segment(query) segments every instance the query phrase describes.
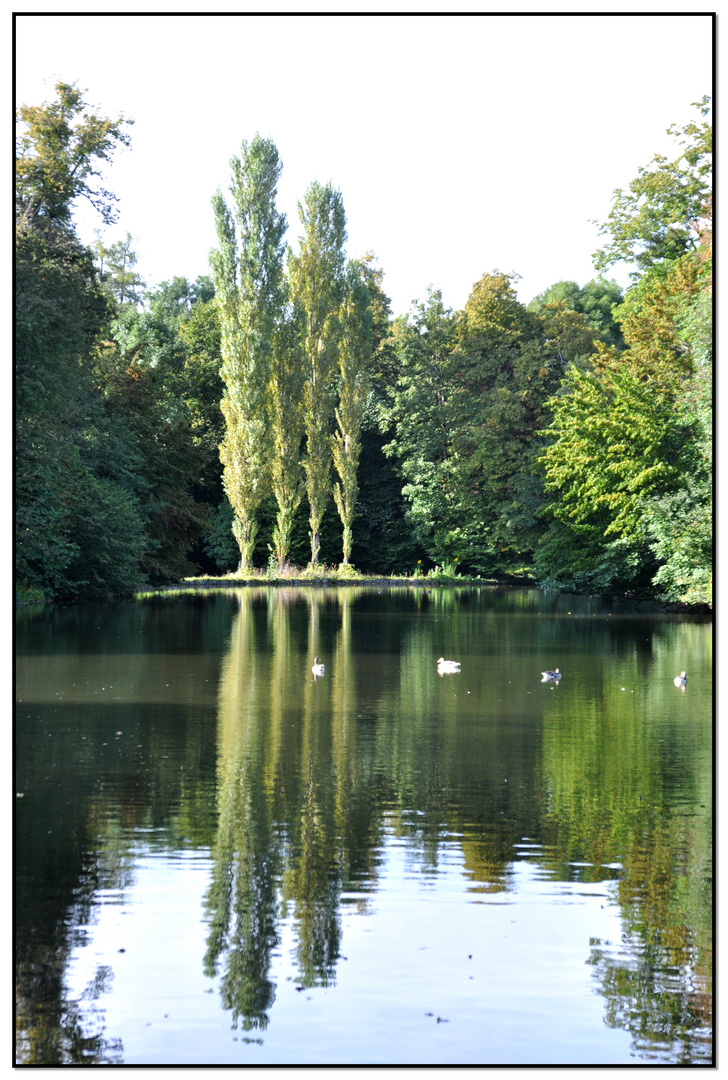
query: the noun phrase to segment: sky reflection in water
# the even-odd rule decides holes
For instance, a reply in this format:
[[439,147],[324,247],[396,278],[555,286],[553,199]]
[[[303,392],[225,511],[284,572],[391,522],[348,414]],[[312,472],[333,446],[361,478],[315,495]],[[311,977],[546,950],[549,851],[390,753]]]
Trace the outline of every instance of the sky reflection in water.
[[[105,1060],[136,1064],[625,1064],[710,1061],[712,731],[709,623],[610,610],[600,601],[521,590],[435,590],[382,595],[365,590],[270,590],[43,616],[20,628],[18,655],[18,912],[19,1060],[43,1063]],[[444,653],[462,660],[462,674],[439,679],[434,661]],[[542,686],[539,672],[558,665],[565,674],[560,685]],[[315,682],[309,671],[314,654],[326,659],[327,676]],[[684,667],[691,677],[684,695],[671,682]]]
[[528,861],[514,865],[511,891],[483,897],[469,890],[456,843],[446,848],[436,874],[425,881],[408,864],[406,845],[389,834],[376,893],[342,895],[342,954],[331,986],[302,988],[295,963],[296,920],[290,916],[281,923],[279,944],[272,956],[270,977],[277,990],[267,1030],[232,1028],[220,1000],[218,979],[204,977],[200,960],[205,950],[206,929],[201,914],[211,871],[210,859],[191,854],[151,855],[142,848],[135,853],[133,889],[100,898],[86,945],[71,954],[67,993],[78,998],[101,966],[115,972],[108,991],[96,1002],[107,1035],[122,1031],[125,1064],[229,1063],[243,1064],[355,1062],[381,1063],[619,1063],[629,1059],[629,1034],[603,1025],[603,1005],[588,964],[595,935],[606,954],[620,942],[620,920],[612,882],[587,884],[556,882]]

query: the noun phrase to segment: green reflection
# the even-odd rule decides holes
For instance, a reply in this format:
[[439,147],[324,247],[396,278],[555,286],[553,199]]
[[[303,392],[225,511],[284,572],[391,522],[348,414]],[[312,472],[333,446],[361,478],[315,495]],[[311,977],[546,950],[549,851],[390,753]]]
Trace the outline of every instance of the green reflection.
[[276,991],[268,976],[271,952],[276,944],[276,877],[281,855],[271,828],[270,808],[263,781],[267,739],[266,709],[260,708],[267,694],[254,658],[255,631],[251,593],[241,592],[230,636],[230,647],[223,661],[218,700],[218,827],[212,851],[214,864],[213,879],[205,902],[210,931],[204,963],[205,973],[212,976],[222,967],[220,991],[224,1007],[232,1012],[234,1028],[240,1020],[244,1029],[265,1028]]
[[[664,724],[672,680],[653,677],[676,653],[693,658],[706,644],[706,626],[665,622],[663,634],[651,627],[649,643],[635,611],[614,612],[603,598],[566,598],[525,591],[482,594],[467,589],[390,590],[385,604],[369,590],[270,590],[265,642],[254,643],[253,592],[241,592],[220,694],[220,835],[217,850],[229,852],[215,873],[231,897],[216,904],[210,955],[238,949],[236,977],[257,991],[230,990],[232,974],[224,980],[226,1005],[252,1026],[262,1026],[273,997],[268,968],[280,918],[293,917],[297,979],[305,987],[332,983],[341,942],[339,910],[345,890],[377,881],[377,853],[387,830],[407,845],[411,865],[434,874],[447,838],[458,837],[473,893],[512,889],[514,846],[525,836],[537,838],[531,858],[561,880],[620,878],[617,895],[624,914],[624,941],[595,949],[594,972],[607,1003],[607,1022],[634,1029],[636,1053],[649,1057],[650,1023],[660,1047],[673,1040],[682,1055],[705,1055],[699,1032],[709,1026],[711,878],[711,749],[703,724],[686,741],[683,716]],[[548,699],[534,683],[535,654],[548,656],[552,647],[575,656],[610,654],[609,667],[590,666],[589,681],[572,693],[559,686]],[[456,680],[432,678],[434,658],[444,651],[472,655],[474,646],[485,656],[482,693],[468,700],[454,691]],[[636,962],[654,972],[652,982],[627,1005],[618,996]],[[327,676],[315,683],[308,670],[314,654],[327,655]],[[294,635],[296,605],[307,610],[305,632]],[[673,968],[681,985],[666,992],[659,982]],[[500,681],[501,697],[488,694],[488,683]],[[239,929],[234,941],[220,933],[233,925]],[[243,873],[249,884],[232,886]],[[660,951],[645,962],[648,947]],[[555,633],[553,618],[565,621]]]
[[[534,590],[442,588],[396,589],[244,588],[221,596],[163,599],[109,610],[85,608],[25,623],[19,642],[16,843],[18,1054],[24,1064],[122,1060],[123,1048],[103,1027],[102,1003],[113,973],[100,967],[82,999],[71,1000],[64,986],[67,963],[102,889],[132,890],[135,841],[167,848],[212,847],[213,873],[205,905],[207,940],[203,971],[218,980],[221,1001],[236,1028],[263,1030],[275,1021],[276,970],[291,971],[299,987],[334,986],[342,949],[342,911],[371,912],[387,844],[404,845],[409,869],[432,881],[458,853],[470,900],[515,889],[516,846],[528,837],[528,859],[553,881],[611,880],[623,927],[620,941],[591,941],[590,969],[605,1004],[605,1023],[630,1031],[635,1057],[688,1063],[710,1061],[712,965],[712,763],[709,623],[657,616],[604,598],[554,596]],[[439,678],[434,663],[440,654],[463,660],[463,675]],[[559,687],[541,686],[539,671],[560,665],[565,675]],[[327,675],[314,683],[310,668],[315,654],[325,658]],[[671,681],[683,666],[691,677],[684,694]],[[102,698],[101,686],[112,686],[115,698]]]
[[[699,711],[686,722],[685,711],[670,709],[677,693],[672,685],[666,660],[675,651],[658,638],[649,655],[635,648],[625,651],[618,680],[590,687],[589,692],[556,698],[545,717],[540,785],[544,793],[543,835],[563,873],[577,861],[585,878],[596,880],[608,873],[603,864],[618,861],[620,869],[616,895],[622,913],[622,940],[618,943],[595,942],[590,963],[606,1003],[606,1024],[631,1031],[635,1055],[648,1060],[671,1048],[678,1063],[710,1060],[712,1029],[712,750],[708,715]],[[707,645],[703,627],[685,625],[674,628],[681,655],[694,656]]]
[[214,730],[206,722],[206,689],[216,682],[215,644],[225,624],[225,610],[193,604],[173,611],[157,603],[111,607],[89,604],[19,615],[16,644],[15,799],[15,882],[16,1062],[36,1065],[120,1063],[124,1052],[120,1038],[107,1030],[102,1000],[113,986],[113,971],[101,964],[79,997],[67,989],[67,970],[72,951],[86,944],[99,892],[127,892],[133,885],[134,839],[137,834],[170,849],[209,845],[215,818],[209,772],[214,763]]

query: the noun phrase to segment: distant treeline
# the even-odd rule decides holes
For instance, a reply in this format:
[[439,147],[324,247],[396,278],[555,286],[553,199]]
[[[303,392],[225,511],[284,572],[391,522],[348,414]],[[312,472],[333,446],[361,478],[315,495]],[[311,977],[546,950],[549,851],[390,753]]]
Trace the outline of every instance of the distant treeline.
[[371,574],[447,573],[535,581],[546,587],[581,592],[638,590],[683,603],[712,602],[712,138],[707,97],[698,103],[695,122],[673,130],[680,149],[674,161],[656,155],[626,190],[616,190],[594,264],[599,276],[620,261],[635,267],[627,293],[601,275],[584,285],[560,280],[526,306],[517,300],[514,274],[483,273],[460,312],[447,309],[436,289],[395,318],[373,253],[347,259],[345,206],[339,190],[313,182],[299,203],[300,233],[295,251],[284,242],[288,224],[275,203],[281,165],[274,143],[256,135],[231,162],[230,206],[219,190],[211,201],[219,243],[210,256],[211,274],[191,282],[179,277],[148,290],[137,272],[133,239],[84,247],[74,230],[73,207],[88,197],[107,226],[116,220],[116,198],[97,184],[102,166],[129,137],[125,118],[110,120],[89,109],[76,85],[58,83],[54,102],[18,109],[16,169],[16,585],[20,599],[105,597],[234,569],[339,566]]

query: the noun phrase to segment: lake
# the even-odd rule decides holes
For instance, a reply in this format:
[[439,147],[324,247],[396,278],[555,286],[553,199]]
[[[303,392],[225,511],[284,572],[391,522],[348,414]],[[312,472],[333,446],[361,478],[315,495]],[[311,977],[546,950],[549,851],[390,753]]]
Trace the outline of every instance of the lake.
[[[15,860],[16,1061],[21,1064],[246,1065],[598,1065],[711,1064],[712,1028],[713,623],[707,618],[663,614],[656,605],[504,587],[420,587],[256,587],[151,597],[113,606],[87,605],[19,613],[16,631]],[[459,673],[438,675],[440,655],[461,662]],[[561,680],[542,682],[541,671],[559,667]],[[323,678],[311,675],[315,655],[326,665]],[[684,669],[687,686],[672,681]]]

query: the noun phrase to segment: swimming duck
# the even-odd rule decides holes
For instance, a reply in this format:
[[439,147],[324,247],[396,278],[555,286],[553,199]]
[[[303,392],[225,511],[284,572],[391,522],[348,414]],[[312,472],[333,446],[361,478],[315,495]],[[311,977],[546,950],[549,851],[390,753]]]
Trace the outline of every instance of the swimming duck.
[[677,687],[685,687],[687,684],[687,679],[686,672],[682,671],[679,676],[674,677],[674,685]]
[[315,679],[324,676],[325,672],[325,666],[317,655],[314,659],[314,663],[311,670],[313,674]]
[[558,668],[553,671],[546,670],[542,672],[542,682],[557,681],[561,679],[561,674]]
[[461,666],[460,662],[445,659],[441,657],[437,660],[438,668],[438,673],[442,675],[446,673],[459,673]]

